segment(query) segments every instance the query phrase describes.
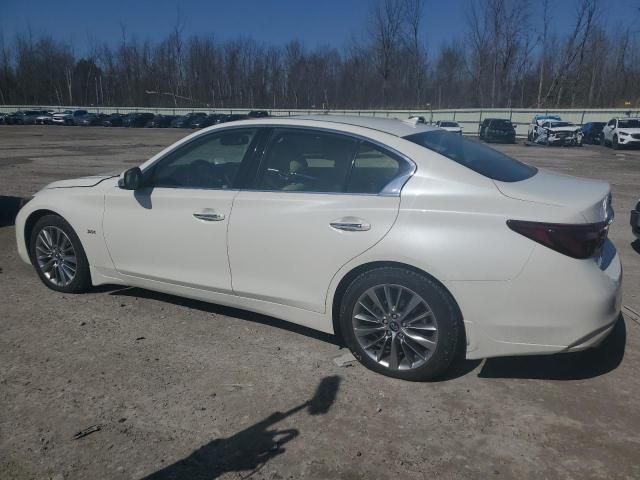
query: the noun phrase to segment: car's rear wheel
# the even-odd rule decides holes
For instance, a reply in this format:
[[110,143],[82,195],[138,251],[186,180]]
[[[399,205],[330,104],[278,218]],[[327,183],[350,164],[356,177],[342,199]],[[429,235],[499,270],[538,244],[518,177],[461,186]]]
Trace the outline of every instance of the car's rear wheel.
[[79,238],[71,226],[62,217],[55,215],[46,215],[38,220],[32,230],[30,241],[30,253],[32,262],[39,276],[45,285],[54,290],[67,293],[79,293],[85,291],[90,285],[90,279],[89,264]]
[[412,271],[393,267],[384,267],[365,272],[354,280],[345,293],[341,304],[340,315],[341,329],[347,344],[356,358],[369,369],[388,376],[415,381],[426,380],[442,374],[450,365],[460,347],[460,339],[463,327],[457,308],[449,294],[431,278]]

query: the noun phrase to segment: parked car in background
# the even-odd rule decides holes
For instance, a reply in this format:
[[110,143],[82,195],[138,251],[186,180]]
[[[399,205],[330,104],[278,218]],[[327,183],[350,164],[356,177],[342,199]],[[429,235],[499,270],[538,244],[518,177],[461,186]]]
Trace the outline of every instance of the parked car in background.
[[587,122],[582,127],[583,139],[583,143],[591,144],[596,145],[601,145],[603,138],[603,128],[606,124],[606,122]]
[[8,114],[3,112],[0,112],[0,125],[5,124],[6,124],[6,122],[5,120]]
[[487,118],[489,119],[484,119],[480,126],[479,133],[479,138],[487,142],[497,142],[516,143],[516,132],[511,120],[505,119]]
[[457,122],[453,121],[444,121],[440,120],[435,122],[435,126],[443,129],[450,132],[455,133],[462,134],[462,128]]
[[251,111],[246,115],[250,118],[265,118],[270,116],[269,112],[268,111],[260,110],[253,110],[255,111]]
[[536,114],[530,124],[528,130],[527,139],[531,142],[535,142],[539,134],[542,124],[549,121],[561,121],[561,116],[554,114]]
[[55,112],[54,110],[49,110],[47,111],[43,111],[42,114],[36,117],[35,122],[36,125],[47,125],[51,124],[52,118],[52,117]]
[[24,111],[17,111],[9,115],[5,119],[6,123],[12,125],[35,125],[37,117],[41,116],[47,111],[37,110],[26,110]]
[[66,110],[62,112],[54,113],[52,116],[51,123],[57,125],[75,125],[77,120],[88,113],[88,111],[83,109],[79,109],[75,110]]
[[538,126],[537,132],[534,143],[550,146],[582,146],[583,136],[581,128],[570,122],[551,120],[547,120]]
[[408,119],[409,122],[412,122],[418,124],[427,124],[427,122],[424,116],[410,116]]
[[224,123],[242,120],[246,120],[250,118],[247,115],[243,114],[225,114],[227,115],[223,115],[219,122],[220,123]]
[[171,122],[178,117],[174,115],[166,115],[158,114],[151,120],[146,124],[146,127],[151,128],[166,128],[170,126]]
[[76,124],[80,126],[101,126],[103,121],[109,116],[105,114],[89,113],[76,120]]
[[636,205],[634,210],[632,210],[631,215],[630,224],[631,222],[632,231],[636,237],[636,238],[640,240],[640,200]]
[[118,113],[114,113],[108,115],[102,119],[101,125],[105,127],[121,127],[123,124],[123,115]]
[[181,116],[177,118],[171,122],[171,127],[176,128],[191,128],[193,123],[207,116],[206,112],[191,112],[191,113]]
[[616,118],[611,120],[603,127],[603,141],[605,145],[617,149],[629,146],[640,146],[640,118]]
[[133,128],[140,128],[145,127],[145,125],[155,117],[155,114],[146,112],[137,112],[128,114],[123,117],[123,126]]
[[225,115],[223,114],[212,114],[202,117],[202,116],[197,118],[191,122],[191,128],[203,128],[218,124],[224,119]]
[[426,125],[414,125],[395,119],[315,115],[289,118],[255,119],[207,128],[186,137],[120,176],[106,175],[54,182],[39,192],[20,210],[14,223],[18,253],[25,262],[31,263],[44,285],[62,293],[80,292],[95,284],[120,284],[170,293],[262,313],[325,332],[340,334],[358,360],[376,372],[408,380],[422,380],[442,374],[460,354],[470,359],[525,354],[547,354],[576,351],[596,346],[613,330],[620,316],[622,271],[615,245],[606,237],[613,217],[610,186],[605,182],[561,175],[524,164],[479,142]]

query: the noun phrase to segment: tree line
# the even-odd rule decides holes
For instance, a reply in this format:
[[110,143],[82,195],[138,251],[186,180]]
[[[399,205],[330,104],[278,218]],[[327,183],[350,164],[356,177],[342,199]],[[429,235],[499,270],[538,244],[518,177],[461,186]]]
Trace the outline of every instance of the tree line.
[[0,104],[167,107],[367,109],[394,108],[497,108],[624,107],[627,101],[634,107],[640,106],[640,39],[637,31],[608,27],[601,0],[574,0],[575,9],[567,32],[556,32],[551,25],[555,2],[519,0],[488,0],[469,2],[462,22],[465,28],[459,38],[430,39],[439,46],[428,50],[424,43],[424,21],[430,10],[423,0],[374,0],[358,35],[344,47],[307,47],[295,38],[283,46],[268,45],[247,37],[221,41],[213,35],[185,35],[185,22],[178,16],[173,30],[157,43],[130,35],[123,27],[119,41],[82,46],[83,55],[75,54],[80,46],[50,35],[28,32],[7,40],[0,34]]

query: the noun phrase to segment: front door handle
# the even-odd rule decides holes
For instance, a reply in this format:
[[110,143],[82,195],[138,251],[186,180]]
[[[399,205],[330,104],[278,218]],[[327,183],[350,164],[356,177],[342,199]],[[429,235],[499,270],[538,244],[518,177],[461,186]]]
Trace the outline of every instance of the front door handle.
[[193,213],[194,217],[200,220],[207,221],[221,221],[225,219],[225,215],[218,213]]
[[331,227],[339,230],[356,232],[357,231],[367,231],[371,229],[371,225],[364,220],[354,217],[345,217],[334,221],[330,223]]

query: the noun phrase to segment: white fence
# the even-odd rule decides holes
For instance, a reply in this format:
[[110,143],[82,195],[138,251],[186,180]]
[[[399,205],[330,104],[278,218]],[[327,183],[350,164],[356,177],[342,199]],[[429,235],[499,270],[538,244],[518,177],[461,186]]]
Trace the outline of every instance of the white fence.
[[[640,116],[640,109],[506,109],[475,109],[416,110],[332,110],[328,111],[313,109],[265,109],[273,116],[284,116],[318,114],[329,114],[367,116],[395,118],[405,119],[411,116],[422,116],[429,122],[434,122],[438,120],[454,120],[462,126],[465,134],[473,135],[477,134],[481,121],[486,118],[509,118],[516,126],[516,132],[519,137],[526,136],[529,123],[535,114],[546,113],[559,114],[563,120],[574,122],[579,125],[592,121],[601,121],[605,122],[615,117],[634,116]],[[224,109],[200,108],[165,108],[143,107],[84,107],[16,105],[0,105],[0,112],[10,112],[18,110],[42,110],[46,109],[61,110],[82,108],[92,112],[105,113],[151,112],[156,114],[181,115],[192,112],[225,113],[248,113],[251,109],[234,108]]]

